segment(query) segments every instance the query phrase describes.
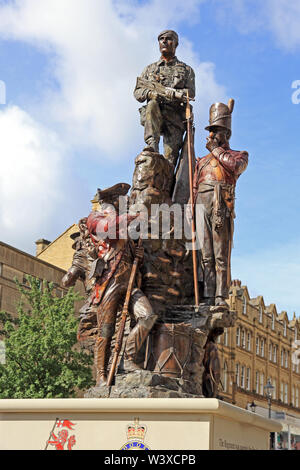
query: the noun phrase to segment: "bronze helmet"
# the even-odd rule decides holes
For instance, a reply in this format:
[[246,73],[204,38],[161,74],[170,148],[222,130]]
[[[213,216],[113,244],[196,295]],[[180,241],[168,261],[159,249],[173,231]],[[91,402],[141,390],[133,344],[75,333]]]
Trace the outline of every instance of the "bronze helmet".
[[232,114],[234,107],[234,100],[230,98],[227,105],[223,103],[215,103],[211,106],[210,110],[209,119],[209,125],[205,129],[209,131],[216,126],[223,127],[231,132]]

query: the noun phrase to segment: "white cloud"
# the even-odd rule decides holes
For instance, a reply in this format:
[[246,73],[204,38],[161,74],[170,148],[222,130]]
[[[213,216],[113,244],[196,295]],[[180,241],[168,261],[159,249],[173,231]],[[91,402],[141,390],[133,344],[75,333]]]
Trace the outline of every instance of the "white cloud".
[[247,254],[240,256],[236,256],[233,249],[232,268],[232,272],[233,278],[241,279],[243,285],[247,285],[251,297],[255,297],[262,294],[266,304],[276,303],[277,311],[287,311],[291,319],[294,311],[299,315],[300,311],[299,289],[300,269],[300,240],[295,240],[285,245],[274,246],[268,250],[257,250],[257,252]]
[[[136,77],[148,63],[158,59],[157,34],[163,29],[169,27],[180,29],[181,22],[194,22],[200,19],[200,6],[203,0],[174,0],[171,7],[169,2],[153,0],[142,4],[136,1],[88,0],[23,0],[0,8],[0,34],[23,41],[27,41],[38,47],[42,47],[54,53],[52,72],[59,84],[60,90],[53,94],[45,91],[45,100],[40,109],[45,120],[49,120],[49,111],[57,130],[61,129],[64,138],[70,145],[79,146],[83,144],[97,147],[104,157],[121,158],[137,152],[136,142],[141,142],[143,133],[139,125],[138,110],[139,104],[132,98]],[[208,108],[212,101],[224,99],[225,89],[216,82],[213,64],[202,63],[190,42],[181,37],[178,53],[180,58],[194,67],[197,78],[198,102],[202,104],[196,110],[201,118],[207,119]]]
[[61,197],[61,159],[63,152],[63,148],[56,135],[36,122],[24,111],[13,105],[0,112],[1,143],[0,202],[0,228],[1,240],[13,245],[32,248],[34,243],[33,236],[40,238],[41,230],[47,227],[53,218],[55,209]]
[[268,8],[268,13],[271,29],[275,34],[279,44],[288,49],[294,49],[300,47],[300,30],[299,26],[300,22],[300,4],[298,0],[290,1],[292,0],[268,0],[267,4]]
[[[34,240],[41,237],[52,238],[61,233],[69,225],[83,215],[80,211],[90,207],[87,185],[84,181],[72,181],[73,152],[80,155],[86,153],[85,161],[77,159],[77,178],[80,178],[80,166],[92,167],[96,163],[89,160],[89,148],[93,157],[98,153],[96,166],[101,172],[101,161],[134,158],[143,144],[143,130],[139,123],[138,106],[133,96],[136,78],[146,65],[158,59],[159,55],[157,39],[158,32],[166,28],[180,29],[181,23],[190,24],[200,20],[200,5],[206,0],[172,0],[172,9],[170,3],[153,0],[142,3],[136,0],[46,0],[17,0],[13,2],[0,3],[0,38],[26,42],[45,53],[49,58],[49,79],[54,78],[58,86],[56,91],[49,89],[46,79],[43,98],[40,102],[26,90],[26,112],[17,107],[5,108],[1,115],[0,128],[4,138],[0,140],[0,153],[6,156],[0,179],[0,238],[20,248],[31,250]],[[208,108],[213,101],[225,99],[225,89],[216,81],[214,64],[201,62],[194,45],[180,34],[179,58],[195,68],[198,103],[195,108],[196,124],[200,120],[206,122],[208,118]]]
[[299,0],[211,0],[217,5],[216,14],[220,22],[229,22],[242,33],[247,34],[252,34],[256,32],[268,31],[272,33],[278,46],[288,50],[294,50],[300,46],[300,30],[299,26],[300,20],[300,5]]

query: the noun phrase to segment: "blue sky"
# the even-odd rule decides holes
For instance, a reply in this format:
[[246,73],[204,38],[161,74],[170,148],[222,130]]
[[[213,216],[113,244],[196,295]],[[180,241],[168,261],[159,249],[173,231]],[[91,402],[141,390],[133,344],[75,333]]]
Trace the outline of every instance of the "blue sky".
[[181,42],[176,55],[194,68],[197,78],[197,101],[195,105],[196,153],[200,157],[206,153],[205,142],[209,106],[216,101],[226,101],[230,96],[236,99],[233,121],[232,148],[250,152],[249,166],[237,184],[236,220],[232,266],[233,276],[249,286],[250,296],[263,295],[266,304],[276,303],[278,311],[287,310],[289,315],[300,312],[298,281],[300,276],[299,202],[300,198],[299,131],[300,104],[292,104],[292,82],[300,80],[299,61],[300,35],[300,4],[298,0],[186,0],[160,1],[114,0],[39,0],[5,1],[0,2],[0,78],[6,85],[6,105],[0,105],[0,143],[2,170],[0,176],[0,240],[34,254],[34,241],[41,237],[53,240],[70,225],[90,211],[90,201],[98,187],[105,187],[120,181],[131,182],[134,160],[143,145],[143,131],[139,124],[137,103],[132,95],[136,77],[147,64],[158,59],[157,34],[164,28],[174,28],[179,34]]

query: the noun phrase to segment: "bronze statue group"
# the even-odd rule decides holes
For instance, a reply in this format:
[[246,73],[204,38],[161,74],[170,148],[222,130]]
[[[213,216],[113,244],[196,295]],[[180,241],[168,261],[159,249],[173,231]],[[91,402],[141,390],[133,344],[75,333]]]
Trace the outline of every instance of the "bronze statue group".
[[[189,100],[195,100],[195,75],[192,68],[179,60],[175,55],[179,40],[176,31],[168,30],[159,34],[158,39],[161,56],[158,61],[146,67],[137,81],[134,93],[135,98],[144,105],[139,109],[144,132],[145,147],[136,159],[131,192],[128,197],[130,185],[122,183],[98,192],[99,209],[79,221],[79,232],[73,235],[75,251],[72,266],[62,280],[63,287],[73,286],[79,278],[85,283],[86,301],[80,312],[78,340],[93,349],[96,388],[113,386],[115,374],[128,374],[145,369],[169,377],[175,377],[197,383],[196,396],[217,397],[220,383],[220,367],[215,339],[223,332],[224,323],[211,321],[214,315],[230,314],[227,302],[231,280],[230,262],[234,227],[235,188],[237,180],[247,167],[249,153],[231,150],[229,145],[234,100],[229,100],[228,104],[216,103],[210,107],[207,144],[208,155],[195,159],[193,133],[193,116]],[[122,233],[137,216],[133,210],[120,210],[120,199],[127,197],[130,207],[141,203],[150,209],[151,204],[164,203],[168,205],[178,202],[183,206],[182,215],[186,218],[185,204],[189,208],[187,212],[192,229],[193,242],[197,242],[197,251],[186,250],[185,240],[145,239],[137,241]],[[200,317],[207,317],[205,341],[196,349],[188,338],[196,334]],[[161,135],[163,139],[163,155],[158,151]],[[116,228],[114,235],[108,230],[111,221]]]

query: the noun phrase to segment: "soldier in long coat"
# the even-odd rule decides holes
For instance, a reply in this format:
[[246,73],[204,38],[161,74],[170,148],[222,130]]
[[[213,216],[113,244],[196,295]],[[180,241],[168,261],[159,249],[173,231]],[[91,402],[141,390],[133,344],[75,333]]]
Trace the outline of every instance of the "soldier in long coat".
[[[94,334],[94,360],[96,372],[96,387],[106,383],[108,370],[108,365],[111,354],[111,343],[115,330],[117,315],[124,302],[133,262],[135,256],[143,257],[142,250],[135,248],[134,242],[127,237],[127,225],[132,219],[126,212],[121,215],[118,211],[118,198],[126,194],[130,185],[120,184],[102,191],[98,191],[99,202],[101,203],[101,211],[93,211],[84,221],[86,241],[82,240],[77,242],[77,247],[79,251],[75,253],[72,266],[63,279],[63,285],[67,287],[75,284],[76,280],[80,277],[86,282],[88,298],[81,310],[81,319],[78,331],[78,340],[85,339],[87,335]],[[136,285],[132,293],[130,308],[132,314],[135,318],[136,324],[127,338],[125,354],[125,370],[133,370],[139,367],[136,363],[138,354],[157,318],[148,299]]]
[[248,162],[248,153],[244,151],[235,151],[230,149],[229,142],[231,135],[231,116],[235,102],[231,99],[228,104],[218,103],[212,105],[210,109],[210,123],[206,130],[210,131],[206,146],[210,153],[204,157],[197,160],[193,184],[197,237],[201,251],[204,287],[204,301],[210,305],[227,306],[225,301],[228,297],[228,291],[231,280],[230,263],[235,214],[234,210],[236,182],[240,175],[246,170]]

